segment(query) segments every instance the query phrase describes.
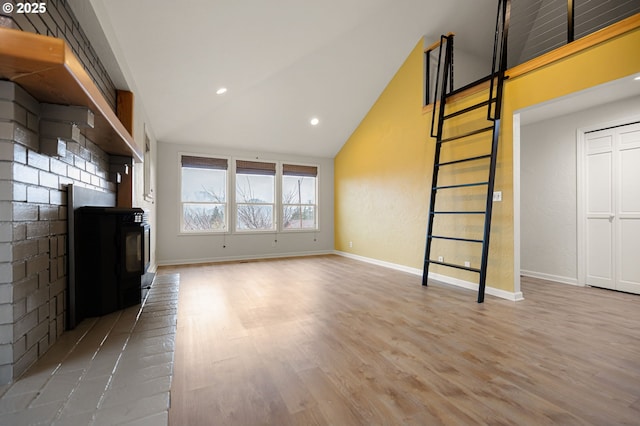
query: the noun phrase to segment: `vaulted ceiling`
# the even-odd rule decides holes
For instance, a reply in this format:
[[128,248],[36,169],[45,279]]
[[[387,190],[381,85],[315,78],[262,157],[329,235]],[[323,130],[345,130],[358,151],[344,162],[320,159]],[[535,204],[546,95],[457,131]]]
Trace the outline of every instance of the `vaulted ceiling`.
[[[314,2],[303,0],[194,0],[181,1],[152,0],[69,0],[117,86],[131,90],[144,105],[149,125],[158,141],[187,144],[225,146],[260,152],[266,151],[332,158],[347,140],[415,45],[424,35],[430,44],[443,33],[456,33],[456,49],[476,57],[490,59],[496,0],[325,0]],[[215,95],[220,86],[229,89],[224,95]],[[316,127],[309,124],[313,116],[320,120]]]

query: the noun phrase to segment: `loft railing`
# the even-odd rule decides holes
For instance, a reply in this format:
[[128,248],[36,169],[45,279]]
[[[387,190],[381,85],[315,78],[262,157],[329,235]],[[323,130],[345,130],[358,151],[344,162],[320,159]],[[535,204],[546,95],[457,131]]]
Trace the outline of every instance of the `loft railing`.
[[[514,67],[581,38],[636,14],[640,13],[640,0],[617,0],[613,2],[586,0],[514,0],[511,6],[507,69]],[[433,104],[438,98],[437,94],[436,79],[443,80],[437,69],[438,60],[441,53],[441,40],[425,49],[425,76],[424,105]],[[490,80],[490,75],[475,81],[456,81],[456,86],[463,86],[454,90],[453,66],[451,66],[451,72],[448,78],[447,94],[450,95]]]
[[509,36],[509,68],[516,66],[613,24],[640,12],[640,1],[633,0],[600,1],[586,0],[517,0],[512,3],[511,16],[511,32]]
[[[449,93],[454,91],[453,79],[453,41],[454,33],[441,36],[440,40],[434,43],[425,49],[425,62],[424,66],[425,72],[425,93],[424,104],[427,105],[434,103],[439,97],[441,87],[438,82],[443,81],[445,69],[448,74],[447,79],[449,84],[444,89]],[[445,68],[443,65],[447,47],[450,43],[451,51],[450,66]]]

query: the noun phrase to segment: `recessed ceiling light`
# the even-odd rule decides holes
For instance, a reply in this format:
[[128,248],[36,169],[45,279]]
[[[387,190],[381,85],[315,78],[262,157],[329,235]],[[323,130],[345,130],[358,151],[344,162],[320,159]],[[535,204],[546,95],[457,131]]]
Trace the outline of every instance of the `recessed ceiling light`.
[[311,119],[310,122],[311,125],[315,126],[319,124],[319,119],[315,117]]
[[216,92],[217,95],[221,95],[227,92],[227,88],[223,87],[219,88]]
[[633,79],[636,81],[640,81],[640,74],[639,76],[637,76]]

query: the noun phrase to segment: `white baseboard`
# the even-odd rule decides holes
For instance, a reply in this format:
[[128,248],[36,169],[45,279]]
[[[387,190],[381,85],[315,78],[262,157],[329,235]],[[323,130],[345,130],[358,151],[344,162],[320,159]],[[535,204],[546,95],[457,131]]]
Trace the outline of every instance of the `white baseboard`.
[[[397,270],[415,275],[422,276],[422,270],[406,266],[352,254],[340,251],[335,251],[334,253],[341,256]],[[477,293],[479,285],[475,283],[430,272],[429,279],[441,283],[476,291]],[[511,292],[488,286],[484,287],[487,294],[511,301],[519,301],[524,300],[522,292]]]
[[324,251],[301,252],[289,253],[267,254],[248,256],[244,255],[209,258],[189,259],[180,259],[157,261],[157,266],[173,266],[191,264],[214,263],[238,261],[245,261],[269,259],[312,256],[321,255],[332,254],[335,252],[331,250]]
[[361,256],[345,252],[339,251],[334,251],[335,254],[345,257],[364,262],[381,266],[388,268],[397,270],[415,275],[422,276],[422,270],[402,265],[392,263],[371,258]]
[[[429,272],[429,279],[442,283],[472,290],[476,292],[478,291],[479,285],[475,283],[435,273]],[[524,300],[522,292],[511,292],[489,286],[485,286],[485,293],[493,296],[512,301],[519,301]]]
[[543,273],[539,272],[525,270],[521,270],[520,274],[524,276],[562,283],[577,286],[584,286],[580,284],[576,278],[560,276],[556,275]]

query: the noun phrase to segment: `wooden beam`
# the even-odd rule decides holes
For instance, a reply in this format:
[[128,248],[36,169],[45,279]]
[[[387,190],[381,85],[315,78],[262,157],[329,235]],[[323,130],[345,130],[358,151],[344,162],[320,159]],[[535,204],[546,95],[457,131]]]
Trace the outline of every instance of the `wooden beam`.
[[85,135],[107,153],[132,157],[141,162],[143,158],[142,148],[137,146],[131,134],[124,126],[69,46],[61,39],[0,27],[0,78],[7,79],[19,85],[38,101],[55,104],[85,106],[95,113],[95,128],[85,130]]
[[121,122],[130,135],[134,135],[134,96],[132,92],[124,90],[117,90],[116,97],[116,113]]
[[[426,53],[440,46],[441,42],[441,39],[438,40],[438,41],[431,44],[431,45],[424,49],[425,54]],[[450,32],[446,34],[445,37],[453,36],[456,34],[454,33]]]
[[133,207],[133,161],[132,157],[111,155],[110,160],[110,173],[114,174],[118,173],[120,176],[120,180],[117,184],[116,207],[129,208]]

